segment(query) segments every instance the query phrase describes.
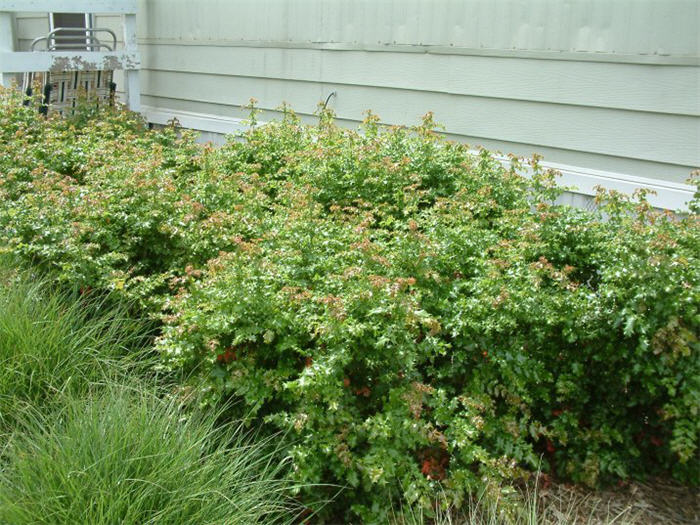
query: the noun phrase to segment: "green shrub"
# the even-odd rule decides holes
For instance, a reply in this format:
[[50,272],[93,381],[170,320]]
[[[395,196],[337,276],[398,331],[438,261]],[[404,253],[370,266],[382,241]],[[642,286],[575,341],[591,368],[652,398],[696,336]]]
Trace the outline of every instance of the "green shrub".
[[239,428],[216,428],[216,415],[185,415],[174,401],[165,401],[140,388],[113,386],[103,388],[85,398],[64,398],[65,407],[50,416],[26,417],[22,432],[14,435],[4,450],[4,464],[0,472],[0,522],[16,524],[43,523],[67,524],[88,523],[180,523],[217,524],[292,523],[299,509],[288,498],[289,483],[280,480],[285,466],[274,459],[267,442],[247,440]]
[[[477,155],[436,135],[431,115],[416,129],[382,129],[370,114],[360,132],[338,128],[326,111],[317,126],[305,126],[286,108],[283,121],[255,128],[218,150],[194,144],[191,137],[172,129],[149,133],[129,116],[107,113],[72,130],[69,122],[36,119],[4,98],[2,133],[23,138],[3,143],[0,159],[0,238],[11,252],[48,268],[61,280],[128,297],[165,324],[158,345],[166,366],[190,372],[207,384],[203,392],[213,404],[230,397],[242,400],[241,415],[260,417],[272,429],[291,430],[295,476],[306,483],[330,482],[348,485],[334,507],[372,521],[386,518],[392,499],[430,507],[438,486],[450,503],[458,504],[489,480],[513,478],[543,462],[544,470],[590,484],[672,470],[679,479],[697,483],[700,383],[697,334],[700,323],[700,230],[695,199],[689,214],[674,216],[653,211],[645,201],[601,191],[598,210],[590,212],[552,204],[558,194],[553,175],[531,160],[528,177],[517,159],[506,168],[484,151]],[[58,151],[60,160],[45,158],[45,151]]]
[[103,109],[92,119],[80,122],[79,128],[71,119],[45,119],[29,108],[22,107],[17,97],[7,94],[0,99],[0,143],[3,149],[0,159],[0,234],[5,250],[19,256],[76,288],[95,288],[127,298],[147,311],[157,312],[166,296],[192,275],[185,270],[199,268],[222,250],[234,248],[241,235],[254,236],[262,232],[261,217],[266,211],[266,198],[259,188],[263,185],[256,173],[230,173],[222,169],[213,150],[195,145],[192,133],[181,133],[172,128],[150,133],[139,118],[129,113]]
[[[223,393],[244,399],[265,421],[296,432],[300,441],[290,449],[300,478],[308,481],[343,480],[349,485],[336,505],[352,509],[366,520],[385,519],[386,502],[401,498],[429,505],[439,480],[451,501],[459,503],[487,479],[513,478],[521,467],[535,468],[542,456],[546,469],[569,479],[592,484],[669,469],[682,479],[697,481],[698,381],[699,230],[696,216],[672,218],[613,194],[601,194],[601,209],[594,213],[552,205],[551,181],[536,165],[534,182],[505,169],[487,155],[471,157],[463,146],[442,142],[420,127],[413,135],[404,130],[360,134],[321,125],[311,149],[286,158],[286,165],[270,176],[279,179],[267,232],[210,261],[204,277],[174,299],[159,346],[174,366],[189,367],[209,363],[212,399]],[[255,131],[256,144],[232,145],[221,153],[238,159],[246,147],[275,151],[283,127],[296,135],[295,125],[283,124]],[[444,184],[431,173],[449,173]]]

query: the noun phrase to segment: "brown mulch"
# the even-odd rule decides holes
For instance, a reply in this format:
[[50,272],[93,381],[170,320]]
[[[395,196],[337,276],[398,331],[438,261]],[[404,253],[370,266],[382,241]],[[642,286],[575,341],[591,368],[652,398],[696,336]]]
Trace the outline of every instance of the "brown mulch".
[[682,486],[667,480],[654,479],[644,483],[638,482],[628,483],[613,489],[595,491],[565,484],[555,484],[539,489],[540,503],[539,508],[543,510],[543,523],[601,524],[670,525],[700,524],[700,489]]

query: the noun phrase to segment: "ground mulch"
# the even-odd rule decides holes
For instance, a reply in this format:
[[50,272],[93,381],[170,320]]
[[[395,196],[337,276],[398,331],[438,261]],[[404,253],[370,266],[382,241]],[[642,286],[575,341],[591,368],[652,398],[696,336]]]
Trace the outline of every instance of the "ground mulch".
[[700,524],[700,489],[688,487],[662,479],[653,479],[646,482],[630,482],[605,490],[596,491],[572,485],[555,483],[539,489],[540,507],[544,511],[543,523],[598,524],[675,525]]

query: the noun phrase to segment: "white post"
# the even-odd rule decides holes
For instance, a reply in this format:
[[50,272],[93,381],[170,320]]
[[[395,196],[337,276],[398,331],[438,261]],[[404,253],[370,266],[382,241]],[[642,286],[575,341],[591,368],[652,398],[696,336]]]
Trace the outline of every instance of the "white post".
[[[125,70],[126,87],[127,95],[127,101],[129,109],[136,112],[140,112],[140,88],[139,71],[135,69],[130,70]],[[124,14],[124,33],[125,51],[137,51],[136,28],[136,16],[134,13]]]
[[12,72],[7,72],[3,71],[2,57],[2,53],[9,53],[14,51],[14,33],[12,13],[7,11],[0,11],[0,85],[6,87],[10,87],[13,76]]

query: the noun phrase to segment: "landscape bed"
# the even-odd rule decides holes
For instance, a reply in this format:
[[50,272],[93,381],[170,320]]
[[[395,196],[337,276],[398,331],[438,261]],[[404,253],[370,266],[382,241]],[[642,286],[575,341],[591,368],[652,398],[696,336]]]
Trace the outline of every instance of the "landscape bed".
[[173,127],[151,132],[133,113],[85,108],[69,119],[44,119],[7,91],[0,101],[0,245],[4,251],[80,294],[131,305],[131,313],[158,325],[155,343],[161,371],[180,374],[182,391],[195,392],[200,405],[216,410],[228,402],[227,418],[238,419],[266,434],[281,432],[302,503],[333,500],[320,510],[319,518],[384,522],[402,504],[433,512],[435,501],[458,508],[472,496],[518,504],[510,486],[540,470],[548,477],[596,486],[653,475],[671,475],[687,485],[697,485],[700,390],[699,332],[700,324],[700,238],[698,197],[682,215],[654,210],[640,194],[633,198],[600,190],[595,212],[552,204],[560,192],[554,173],[541,169],[536,158],[504,167],[486,151],[474,155],[466,146],[442,139],[429,113],[416,128],[386,128],[370,113],[359,132],[336,127],[329,111],[320,111],[318,126],[303,125],[287,107],[282,120],[257,127],[252,106],[250,131],[219,148],[195,143],[193,134]]

